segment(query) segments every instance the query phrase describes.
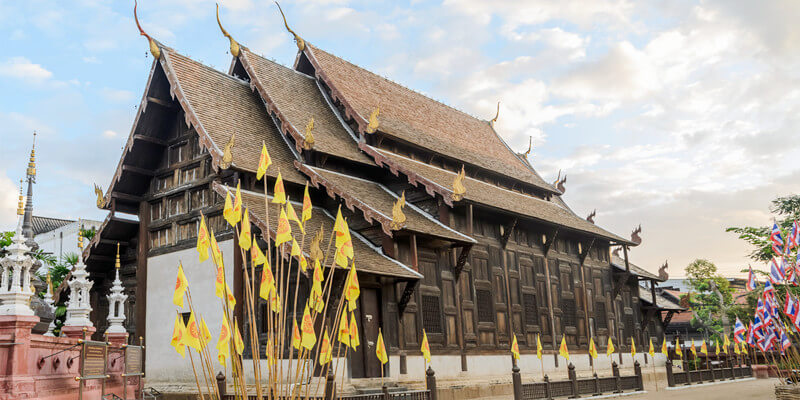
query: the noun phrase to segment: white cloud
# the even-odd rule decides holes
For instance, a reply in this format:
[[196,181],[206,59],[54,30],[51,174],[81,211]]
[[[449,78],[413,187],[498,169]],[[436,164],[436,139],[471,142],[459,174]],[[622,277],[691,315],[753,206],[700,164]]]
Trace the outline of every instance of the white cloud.
[[113,138],[117,136],[118,134],[118,133],[112,130],[105,130],[102,132],[102,136],[103,136],[106,138]]
[[134,95],[131,91],[111,88],[105,87],[100,92],[102,97],[107,100],[115,102],[129,102],[133,99]]
[[18,188],[14,183],[7,175],[6,171],[2,170],[0,173],[0,226],[12,226],[16,221],[16,211],[18,203]]
[[32,63],[29,59],[19,56],[15,57],[12,57],[4,62],[0,63],[0,76],[3,76],[22,80],[33,83],[40,83],[49,79],[53,76],[52,72],[46,69],[39,64]]

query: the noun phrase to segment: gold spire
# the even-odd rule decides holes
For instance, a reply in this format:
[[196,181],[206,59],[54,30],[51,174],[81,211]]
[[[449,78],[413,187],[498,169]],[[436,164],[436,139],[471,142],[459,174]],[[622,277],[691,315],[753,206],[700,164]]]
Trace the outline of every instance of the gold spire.
[[406,202],[405,197],[405,192],[403,191],[401,196],[395,203],[392,208],[392,220],[390,226],[392,230],[397,230],[401,229],[406,221],[406,217],[402,209],[405,205]]
[[497,109],[495,117],[491,120],[490,119],[490,123],[493,127],[494,124],[497,120],[499,116],[499,109],[500,103],[498,100],[497,105]]
[[33,136],[33,145],[31,151],[30,158],[27,170],[27,176],[30,177],[35,177],[36,175],[35,156],[35,147],[36,131],[34,131]]
[[[82,222],[79,218],[79,224],[80,226],[78,234],[78,245],[79,249],[83,250],[83,237],[82,232],[81,232],[83,228]],[[78,256],[81,257],[81,255]]]
[[24,215],[24,204],[23,185],[23,181],[24,180],[20,179],[20,191],[18,201],[17,215],[21,215],[20,216]]
[[120,245],[118,241],[117,243],[117,248],[115,264],[115,268],[118,270],[119,270],[121,265],[120,260]]
[[284,23],[287,30],[288,31],[294,36],[294,39],[299,50],[302,51],[305,49],[305,44],[304,40],[300,37],[290,28],[289,28],[285,15],[282,10],[277,0],[275,3],[276,3],[283,18]]
[[365,132],[371,134],[376,132],[379,126],[379,122],[378,118],[380,113],[380,109],[381,108],[377,107],[371,113],[369,117],[368,125]]
[[314,124],[314,120],[312,116],[309,121],[306,127],[305,136],[303,146],[304,149],[309,150],[313,147],[315,143],[315,139],[313,135]]
[[230,42],[230,49],[231,53],[234,57],[238,57],[240,53],[240,47],[239,45],[226,30],[222,27],[219,15],[219,6],[217,2],[216,7],[216,15],[218,24],[224,36],[228,38]]
[[451,196],[452,200],[459,201],[463,199],[463,195],[466,193],[466,189],[464,185],[465,175],[465,170],[463,164],[461,170],[455,177],[453,183],[453,192]]
[[47,271],[46,279],[47,285],[50,293],[52,294],[53,292],[53,287],[50,270]]
[[156,59],[160,59],[161,52],[159,47],[153,38],[144,32],[139,22],[137,12],[137,8],[138,4],[135,0],[134,13],[135,20],[141,36],[145,36],[148,39],[151,53]]

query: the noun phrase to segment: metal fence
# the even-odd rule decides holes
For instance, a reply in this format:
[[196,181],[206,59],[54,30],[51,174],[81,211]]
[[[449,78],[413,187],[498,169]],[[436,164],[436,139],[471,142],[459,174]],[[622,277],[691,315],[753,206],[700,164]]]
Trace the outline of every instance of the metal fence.
[[512,372],[512,378],[515,400],[551,399],[558,397],[568,397],[573,398],[588,395],[600,395],[606,393],[621,393],[625,391],[639,391],[643,390],[642,370],[637,360],[634,365],[634,376],[621,376],[616,362],[612,363],[613,376],[600,378],[596,374],[590,378],[577,378],[574,365],[570,363],[568,367],[568,380],[558,381],[551,381],[546,374],[543,382],[538,382],[522,384],[518,366],[514,365]]

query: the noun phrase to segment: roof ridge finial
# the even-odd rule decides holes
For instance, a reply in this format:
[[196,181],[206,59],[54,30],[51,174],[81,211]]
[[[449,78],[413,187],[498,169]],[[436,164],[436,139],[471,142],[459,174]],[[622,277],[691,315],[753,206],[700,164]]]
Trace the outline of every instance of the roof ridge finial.
[[36,137],[37,133],[34,129],[33,136],[33,142],[28,166],[27,170],[27,174],[28,178],[35,178],[36,174],[35,157],[35,149]]
[[299,36],[289,27],[285,16],[280,5],[276,0],[275,2],[283,18],[284,24],[288,32],[289,31],[294,37],[294,39],[299,50],[302,51],[305,49],[305,41]]
[[497,120],[499,116],[499,113],[500,101],[497,102],[497,107],[496,114],[494,118],[490,120],[490,125],[492,125],[492,127]]
[[119,270],[121,266],[120,259],[120,244],[121,243],[117,242],[117,249],[116,253],[115,266],[116,270]]
[[83,242],[83,234],[82,229],[83,231],[82,219],[79,218],[78,221],[79,228],[78,237],[78,246],[82,253],[83,247],[84,249]]
[[23,184],[24,180],[20,178],[20,189],[18,201],[17,215],[20,216],[24,215],[24,201],[23,188]]
[[529,136],[529,145],[528,149],[523,153],[523,155],[526,159],[531,152],[532,150],[532,136]]
[[156,41],[143,30],[139,22],[137,12],[137,7],[138,5],[136,0],[135,0],[134,13],[135,21],[138,28],[141,36],[144,36],[148,39],[151,53],[156,59],[160,59],[161,51]]
[[312,116],[307,123],[304,138],[303,147],[305,150],[309,150],[313,147],[315,143],[315,139],[313,134],[314,126],[315,122]]
[[216,7],[216,16],[218,24],[224,36],[228,38],[230,42],[230,49],[231,53],[234,57],[238,57],[240,53],[240,47],[237,41],[235,41],[229,33],[222,27],[219,15],[219,5],[217,2]]

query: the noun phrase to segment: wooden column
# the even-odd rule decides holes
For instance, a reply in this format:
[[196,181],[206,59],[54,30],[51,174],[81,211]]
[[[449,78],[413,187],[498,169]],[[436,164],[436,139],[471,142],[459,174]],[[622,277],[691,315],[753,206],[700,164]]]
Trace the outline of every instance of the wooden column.
[[[146,338],[147,291],[147,256],[149,248],[148,228],[150,215],[149,210],[149,203],[145,201],[140,203],[139,208],[139,225],[137,255],[136,278],[137,282],[136,291],[136,303],[135,307],[136,317],[136,336]],[[143,365],[147,366],[145,360],[146,354],[142,353]]]
[[410,244],[411,262],[412,266],[415,271],[419,272],[418,260],[418,256],[417,241],[416,234],[411,234],[410,239]]
[[[551,276],[549,266],[548,255],[557,235],[557,229],[549,239],[546,235],[542,235],[544,239],[543,244],[544,265],[546,278],[546,292],[548,299],[548,308],[551,326],[552,347],[556,350],[557,346],[556,330],[554,322],[553,301],[553,297],[551,285]],[[557,356],[556,358],[556,364],[557,362]]]

